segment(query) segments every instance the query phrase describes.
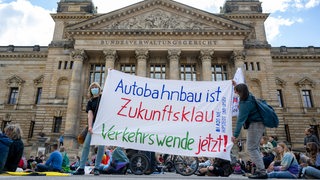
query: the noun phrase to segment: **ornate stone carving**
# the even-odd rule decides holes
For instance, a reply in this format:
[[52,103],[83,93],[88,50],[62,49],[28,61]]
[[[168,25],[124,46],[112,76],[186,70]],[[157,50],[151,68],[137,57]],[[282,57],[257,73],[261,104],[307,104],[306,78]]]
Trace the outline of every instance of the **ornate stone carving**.
[[295,83],[295,84],[301,88],[307,86],[308,85],[312,87],[313,89],[315,86],[315,82],[310,79],[311,78],[305,77],[303,78],[299,81]]
[[75,60],[81,60],[81,61],[88,58],[87,57],[87,56],[84,50],[82,49],[77,49],[71,52],[71,57]]
[[168,52],[168,58],[170,61],[174,61],[172,60],[178,61],[180,57],[181,51],[180,49],[169,49]]
[[104,52],[105,58],[106,60],[110,60],[114,62],[118,57],[117,52],[118,51],[111,49],[107,49],[109,50],[103,50],[103,54]]
[[38,78],[34,79],[34,85],[37,86],[39,84],[43,83],[44,77],[44,75],[39,76]]
[[25,80],[24,80],[18,76],[16,75],[14,75],[12,76],[6,80],[8,85],[13,84],[15,85],[13,86],[18,86],[19,84],[19,86],[23,84],[24,82],[25,84]]
[[282,87],[284,87],[286,84],[286,82],[278,77],[277,77],[275,81],[276,81],[276,84]]
[[135,49],[136,58],[138,61],[141,60],[146,60],[149,56],[149,51],[146,49],[137,49],[136,51]]
[[235,60],[245,60],[245,51],[241,50],[234,50],[232,54],[232,58]]
[[125,20],[120,22],[115,20],[112,24],[105,28],[108,29],[203,29],[207,26],[206,25],[195,21],[191,19],[180,16],[167,12],[161,10],[158,10],[148,13]]
[[212,57],[214,53],[214,50],[212,49],[204,49],[200,51],[200,59],[203,61],[211,61]]

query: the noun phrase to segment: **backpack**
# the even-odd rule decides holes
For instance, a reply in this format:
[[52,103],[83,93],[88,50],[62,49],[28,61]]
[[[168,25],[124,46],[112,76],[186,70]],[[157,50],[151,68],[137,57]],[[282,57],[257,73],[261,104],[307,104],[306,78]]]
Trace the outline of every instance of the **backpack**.
[[270,106],[265,100],[259,99],[255,99],[254,97],[258,110],[258,111],[261,116],[263,120],[263,123],[266,127],[271,128],[277,128],[279,124],[279,120],[277,115],[272,106]]

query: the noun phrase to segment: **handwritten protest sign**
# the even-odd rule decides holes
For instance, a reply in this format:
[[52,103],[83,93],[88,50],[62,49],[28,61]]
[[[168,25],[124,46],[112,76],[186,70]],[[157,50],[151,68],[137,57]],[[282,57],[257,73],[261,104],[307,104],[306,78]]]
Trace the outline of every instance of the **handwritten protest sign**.
[[114,70],[109,70],[107,79],[104,87],[96,120],[93,129],[94,134],[92,135],[91,145],[111,145],[170,154],[193,156],[218,157],[230,160],[230,151],[233,145],[231,141],[232,131],[232,115],[231,111],[232,97],[232,80],[219,82],[205,81],[193,82],[189,81],[167,80],[159,80],[135,76],[127,74]]

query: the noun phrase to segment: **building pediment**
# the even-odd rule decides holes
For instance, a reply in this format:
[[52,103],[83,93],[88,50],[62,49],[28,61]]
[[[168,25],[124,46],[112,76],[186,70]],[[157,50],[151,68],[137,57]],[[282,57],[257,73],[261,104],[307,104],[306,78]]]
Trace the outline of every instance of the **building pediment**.
[[308,85],[311,87],[314,87],[315,86],[315,82],[309,78],[307,77],[305,77],[303,78],[297,82],[295,84],[299,86],[300,87],[304,87]]
[[12,76],[6,80],[8,85],[12,84],[17,86],[22,84],[26,82],[20,77],[16,75],[14,75]]
[[204,11],[169,0],[146,0],[127,7],[108,13],[100,15],[77,24],[71,25],[67,28],[67,32],[72,35],[81,32],[96,32],[122,32],[145,31],[158,31],[193,32],[205,31],[216,32],[242,32],[242,34],[248,33],[252,30],[250,26],[237,22],[231,20],[225,17]]

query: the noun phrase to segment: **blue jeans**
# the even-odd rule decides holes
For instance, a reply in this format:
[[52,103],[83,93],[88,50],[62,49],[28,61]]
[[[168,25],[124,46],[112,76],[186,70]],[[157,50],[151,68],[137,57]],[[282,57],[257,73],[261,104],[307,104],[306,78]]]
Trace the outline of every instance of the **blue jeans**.
[[260,152],[260,141],[262,137],[265,130],[265,127],[263,123],[261,122],[252,122],[254,123],[250,123],[250,125],[248,129],[247,130],[247,150],[252,162],[256,165],[256,171],[259,172],[265,173],[266,171],[261,153]]
[[273,171],[269,173],[268,174],[268,178],[272,178],[287,179],[297,179],[297,177],[289,172],[290,171]]
[[[90,149],[90,145],[92,134],[89,132],[88,132],[85,139],[83,146],[82,155],[81,154],[80,164],[79,168],[84,169],[85,165],[85,162],[86,164]],[[101,163],[104,152],[104,147],[106,146],[100,145],[99,144],[97,154],[95,162],[95,168],[98,169]]]
[[320,170],[316,168],[311,166],[306,166],[308,167],[304,167],[302,170],[302,176],[306,175],[307,177],[311,177],[310,176],[317,179],[320,179]]

